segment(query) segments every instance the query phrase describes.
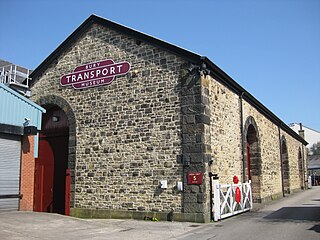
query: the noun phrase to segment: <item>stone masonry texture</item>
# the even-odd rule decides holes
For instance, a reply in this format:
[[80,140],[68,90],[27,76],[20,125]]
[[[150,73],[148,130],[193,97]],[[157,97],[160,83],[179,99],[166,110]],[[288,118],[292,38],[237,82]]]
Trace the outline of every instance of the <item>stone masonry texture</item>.
[[[97,24],[94,24],[86,31],[49,65],[37,79],[33,79],[32,100],[40,104],[56,104],[66,112],[69,122],[69,165],[71,169],[72,181],[71,207],[77,209],[114,210],[168,213],[172,210],[177,213],[202,215],[196,221],[209,221],[211,209],[211,198],[209,173],[218,174],[221,183],[231,183],[234,175],[247,181],[248,175],[244,166],[246,136],[241,137],[254,128],[254,149],[252,157],[257,168],[253,179],[256,198],[260,201],[282,196],[280,139],[285,139],[289,171],[290,191],[300,190],[298,158],[300,149],[304,148],[301,143],[285,132],[246,101],[223,84],[195,66],[192,70],[186,70],[190,63],[169,51],[133,38]],[[79,90],[75,90],[72,86],[62,87],[59,82],[61,76],[72,72],[78,66],[111,58],[114,62],[129,61],[132,68],[128,74],[118,77],[109,85]],[[187,185],[187,176],[188,172],[202,172],[204,177],[202,185]],[[165,190],[160,188],[160,180],[167,180],[168,186]],[[183,191],[178,191],[176,186],[179,181],[183,182]],[[244,125],[241,130],[241,117]],[[243,111],[241,116],[240,103]]]
[[[240,117],[240,110],[239,96],[231,91],[222,84],[212,79],[210,83],[211,124],[211,139],[213,164],[210,171],[218,174],[221,183],[231,183],[234,176],[242,177],[243,169],[241,150],[242,146],[241,142]],[[247,102],[243,101],[243,121],[245,124],[247,117],[252,117],[256,122],[258,128],[260,155],[260,165],[261,171],[259,175],[260,189],[260,200],[273,198],[282,195],[280,148],[279,139],[278,126],[274,124]],[[299,149],[303,148],[302,144],[285,132],[281,130],[280,137],[285,137],[287,141],[290,177],[290,185],[293,192],[300,189],[298,162],[298,157]]]
[[[45,96],[56,95],[66,100],[71,107],[76,118],[76,155],[74,207],[81,208],[135,210],[148,211],[169,211],[172,207],[175,211],[182,212],[182,194],[176,190],[177,181],[182,181],[182,165],[177,161],[181,154],[181,131],[180,96],[181,89],[179,79],[180,68],[184,61],[173,55],[162,50],[143,43],[138,43],[134,39],[94,24],[91,29],[82,36],[62,55],[43,74],[38,82],[32,87],[33,99],[37,102]],[[132,64],[132,72],[125,76],[117,77],[111,85],[81,90],[76,90],[71,87],[60,87],[59,82],[61,76],[71,72],[79,65],[105,59],[112,59],[116,62],[127,61]],[[160,189],[160,180],[168,180],[168,189]]]

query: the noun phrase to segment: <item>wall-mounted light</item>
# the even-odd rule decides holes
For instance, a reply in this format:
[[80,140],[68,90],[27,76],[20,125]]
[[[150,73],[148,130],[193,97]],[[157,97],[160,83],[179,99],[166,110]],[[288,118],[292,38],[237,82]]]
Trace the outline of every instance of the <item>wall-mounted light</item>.
[[60,118],[59,116],[53,116],[52,119],[53,122],[59,122]]
[[26,117],[25,119],[24,117],[25,122],[23,124],[24,126],[28,126],[30,123],[31,119],[30,119]]

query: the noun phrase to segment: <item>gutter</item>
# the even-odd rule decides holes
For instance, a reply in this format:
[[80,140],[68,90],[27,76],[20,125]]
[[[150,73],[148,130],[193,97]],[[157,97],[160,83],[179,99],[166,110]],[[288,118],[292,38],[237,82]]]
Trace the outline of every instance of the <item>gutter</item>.
[[276,125],[280,126],[280,128],[286,132],[294,138],[302,143],[302,144],[307,145],[308,143],[300,136],[286,124],[273,113],[268,109],[253,96],[236,82],[228,75],[216,65],[212,62],[206,57],[201,57],[201,58],[206,64],[210,70],[210,74],[213,78],[226,86],[232,91],[238,95],[244,94],[242,99],[243,99],[258,110],[258,111],[270,120]]
[[207,65],[210,70],[210,74],[212,77],[226,86],[231,90],[238,95],[244,93],[243,99],[244,99],[270,120],[277,125],[280,121],[281,128],[290,135],[305,145],[309,144],[308,143],[283,122],[249,93],[215,64],[205,56],[201,56],[197,54],[172,44],[135,30],[95,15],[91,15],[45,59],[29,76],[33,79],[30,83],[30,87],[33,85],[37,77],[51,64],[57,61],[57,58],[93,24],[98,24],[104,27],[118,31],[131,37],[137,40],[143,41],[161,49],[179,56],[189,62],[195,64],[199,65],[203,62]]

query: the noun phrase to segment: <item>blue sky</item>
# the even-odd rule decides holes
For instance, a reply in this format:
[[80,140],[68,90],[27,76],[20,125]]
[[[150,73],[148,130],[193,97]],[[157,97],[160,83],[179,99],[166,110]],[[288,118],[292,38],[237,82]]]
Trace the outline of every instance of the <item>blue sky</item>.
[[181,0],[163,0],[159,1],[145,0],[119,0],[115,1],[91,0],[57,0],[53,1],[45,0],[0,0],[0,58],[13,62],[19,65],[34,69],[90,15],[95,14],[143,32],[199,54],[206,56],[246,89],[275,114],[286,123],[300,122],[309,127],[320,130],[320,0]]

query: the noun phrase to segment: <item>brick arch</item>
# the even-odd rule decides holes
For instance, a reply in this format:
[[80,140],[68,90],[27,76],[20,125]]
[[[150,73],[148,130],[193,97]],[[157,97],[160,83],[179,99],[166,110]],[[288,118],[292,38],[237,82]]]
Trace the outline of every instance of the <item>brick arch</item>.
[[287,144],[285,136],[282,136],[281,139],[281,168],[282,174],[283,190],[283,194],[290,194],[290,171],[289,164],[288,151]]
[[245,165],[244,163],[245,169],[244,168],[245,173],[247,179],[252,181],[252,188],[253,200],[257,202],[261,202],[261,183],[260,179],[261,175],[261,155],[260,140],[258,128],[254,118],[251,116],[249,116],[246,121],[244,126],[245,146],[246,146],[245,151],[244,157]]
[[69,128],[68,152],[68,167],[71,171],[71,188],[70,207],[74,207],[75,189],[75,176],[76,154],[76,119],[73,110],[68,102],[63,98],[59,96],[53,95],[46,95],[48,96],[43,96],[39,98],[35,101],[38,105],[43,106],[56,106],[62,109],[66,115],[67,117]]

